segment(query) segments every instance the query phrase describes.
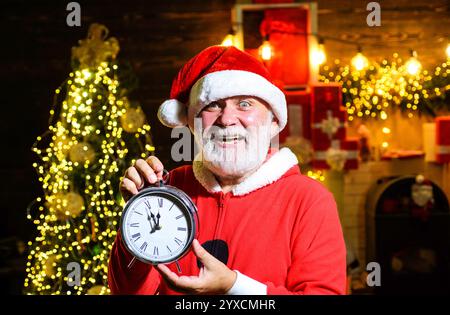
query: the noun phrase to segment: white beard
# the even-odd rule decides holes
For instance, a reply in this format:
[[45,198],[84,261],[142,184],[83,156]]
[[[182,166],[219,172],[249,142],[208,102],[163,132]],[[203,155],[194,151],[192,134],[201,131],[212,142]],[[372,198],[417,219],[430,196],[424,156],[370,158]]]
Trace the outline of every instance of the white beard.
[[[240,126],[232,126],[224,128],[213,126],[205,130],[202,128],[194,134],[197,143],[200,147],[202,158],[202,163],[214,174],[220,177],[229,178],[233,178],[240,177],[255,170],[261,166],[266,159],[271,140],[271,129],[272,115],[269,115],[268,119],[264,124],[247,128]],[[228,147],[222,147],[221,144],[226,143],[233,143],[234,141],[235,145]],[[223,142],[224,138],[231,141]],[[233,138],[242,140],[229,140]]]

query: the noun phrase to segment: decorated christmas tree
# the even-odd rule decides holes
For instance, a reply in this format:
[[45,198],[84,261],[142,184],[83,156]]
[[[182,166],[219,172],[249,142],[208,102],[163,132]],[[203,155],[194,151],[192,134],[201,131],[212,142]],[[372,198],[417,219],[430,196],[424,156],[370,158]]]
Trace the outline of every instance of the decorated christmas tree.
[[72,71],[67,79],[56,91],[53,107],[50,111],[49,129],[38,138],[32,149],[38,155],[38,161],[33,164],[42,185],[43,194],[31,203],[28,210],[28,217],[37,226],[37,234],[34,241],[30,241],[24,292],[28,294],[107,294],[107,271],[109,254],[117,231],[123,204],[119,191],[120,178],[128,167],[138,158],[148,156],[154,151],[144,113],[138,104],[129,100],[128,96],[137,83],[129,68],[116,60],[119,49],[118,41],[114,37],[108,38],[108,28],[98,24],[91,24],[87,38],[72,49]]

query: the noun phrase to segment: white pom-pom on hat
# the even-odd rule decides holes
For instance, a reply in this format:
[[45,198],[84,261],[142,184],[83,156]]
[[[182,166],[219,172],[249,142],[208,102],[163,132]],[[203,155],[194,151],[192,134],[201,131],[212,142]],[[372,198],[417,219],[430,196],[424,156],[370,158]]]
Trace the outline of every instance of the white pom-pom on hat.
[[187,109],[185,105],[179,101],[175,99],[170,99],[163,102],[159,108],[157,116],[161,123],[168,127],[172,128],[186,126],[187,124]]

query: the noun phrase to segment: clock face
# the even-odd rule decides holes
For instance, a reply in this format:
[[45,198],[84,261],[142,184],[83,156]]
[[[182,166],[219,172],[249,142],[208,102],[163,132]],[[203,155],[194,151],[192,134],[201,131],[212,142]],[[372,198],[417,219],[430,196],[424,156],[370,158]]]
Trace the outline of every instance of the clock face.
[[167,188],[169,186],[164,186],[145,189],[131,199],[126,206],[122,218],[122,237],[127,248],[136,258],[144,262],[155,264],[172,262],[182,257],[189,248],[195,235],[196,221],[196,212],[194,204],[185,201],[185,196],[181,196],[179,190]]

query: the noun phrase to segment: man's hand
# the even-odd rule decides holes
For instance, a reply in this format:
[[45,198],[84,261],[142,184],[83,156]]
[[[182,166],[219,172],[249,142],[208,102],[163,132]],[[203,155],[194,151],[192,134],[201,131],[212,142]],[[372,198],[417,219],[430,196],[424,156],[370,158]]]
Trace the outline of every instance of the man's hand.
[[124,177],[119,186],[121,194],[125,201],[128,201],[133,195],[137,194],[140,189],[144,187],[145,184],[155,184],[158,180],[162,179],[164,167],[160,160],[156,156],[151,156],[145,160],[139,159],[135,162],[134,166],[129,167],[126,171]]
[[198,276],[179,276],[164,265],[159,265],[155,266],[171,289],[188,294],[226,294],[235,283],[237,276],[236,272],[230,270],[227,266],[210,254],[201,246],[197,240],[193,240],[193,251],[194,253],[203,265]]

